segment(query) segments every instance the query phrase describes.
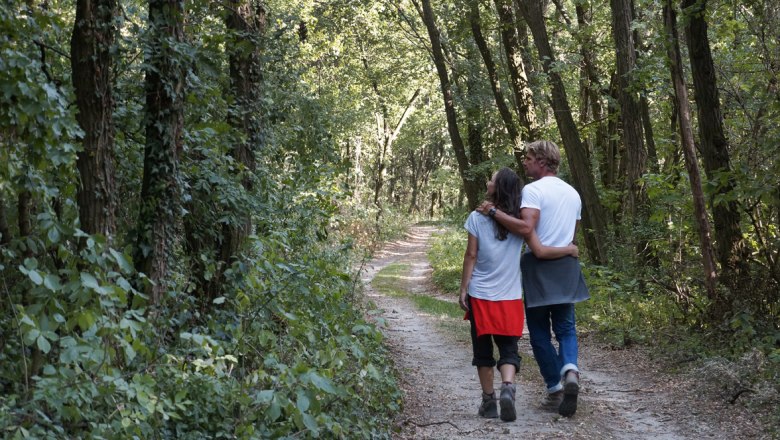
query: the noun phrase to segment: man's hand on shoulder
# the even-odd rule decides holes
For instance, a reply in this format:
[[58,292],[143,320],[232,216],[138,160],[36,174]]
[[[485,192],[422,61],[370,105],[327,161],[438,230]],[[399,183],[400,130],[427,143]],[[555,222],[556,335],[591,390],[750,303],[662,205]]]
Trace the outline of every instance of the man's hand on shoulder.
[[493,203],[488,201],[484,201],[476,208],[476,212],[477,211],[484,215],[488,215],[488,212],[490,209],[495,207]]

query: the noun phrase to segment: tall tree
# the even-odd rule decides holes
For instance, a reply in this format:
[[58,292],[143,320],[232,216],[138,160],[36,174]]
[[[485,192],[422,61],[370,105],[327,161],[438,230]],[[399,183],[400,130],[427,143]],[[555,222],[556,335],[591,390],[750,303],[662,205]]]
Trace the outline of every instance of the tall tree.
[[470,171],[470,165],[463,140],[459,131],[453,92],[442,48],[440,33],[436,25],[436,19],[429,0],[421,0],[421,7],[415,0],[415,4],[427,29],[431,45],[431,53],[437,72],[443,97],[448,130],[453,148],[455,153],[469,208],[474,209],[480,201],[481,183]]
[[510,84],[514,97],[515,106],[521,126],[525,133],[521,133],[521,137],[528,142],[537,140],[539,133],[539,125],[536,117],[532,91],[529,84],[526,67],[522,58],[523,46],[520,40],[518,27],[522,27],[525,33],[525,23],[520,23],[515,14],[511,0],[494,0],[499,22],[499,30],[506,60],[510,80]]
[[[599,73],[596,63],[596,51],[597,43],[592,26],[592,15],[589,2],[576,2],[575,7],[577,23],[577,40],[581,43],[579,48],[582,59],[580,71],[580,125],[591,123],[596,125],[595,138],[590,141],[590,151],[600,151],[599,158],[602,162],[601,171],[604,176],[609,174],[608,162],[610,143],[607,119],[604,115],[604,107],[602,100]],[[592,122],[588,122],[589,114]]]
[[704,198],[694,142],[691,115],[679,48],[679,41],[676,26],[676,13],[672,4],[672,0],[667,0],[664,6],[664,18],[667,36],[667,48],[672,82],[675,94],[675,102],[679,119],[679,124],[683,150],[693,197],[695,220],[698,228],[704,272],[704,282],[709,297],[715,304],[719,303],[716,288],[716,270],[708,215]]
[[[497,69],[490,50],[483,34],[479,9],[479,2],[476,0],[469,1],[469,21],[474,39],[478,48],[488,74],[488,78],[492,89],[496,105],[513,147],[514,151],[519,151],[521,147],[521,136],[516,126],[511,113],[500,88],[500,84]],[[522,161],[518,160],[518,165],[522,166]]]
[[632,14],[631,0],[611,0],[612,22],[612,29],[616,52],[618,101],[620,106],[620,117],[622,124],[622,133],[621,138],[626,149],[626,157],[623,163],[624,167],[626,194],[623,211],[633,218],[644,201],[644,193],[639,181],[646,169],[647,154],[643,139],[643,131],[641,110],[632,79],[636,64],[635,46],[631,30]]
[[[723,280],[730,283],[732,288],[739,288],[747,275],[747,248],[743,240],[740,224],[740,215],[738,203],[728,195],[734,191],[735,185],[731,169],[728,141],[725,134],[714,64],[709,44],[708,27],[705,16],[707,0],[682,0],[682,7],[686,17],[685,31],[689,52],[698,120],[699,145],[705,170],[710,181],[719,182],[711,196],[710,203],[713,211],[714,229],[716,240],[717,257],[723,270]],[[717,201],[720,195],[727,201]]]
[[76,17],[71,40],[71,58],[72,78],[78,111],[77,120],[84,133],[83,148],[78,154],[77,165],[81,179],[77,192],[81,229],[90,234],[99,233],[111,238],[116,230],[116,186],[115,181],[113,112],[114,100],[112,88],[112,58],[116,29],[114,23],[116,8],[116,0],[77,0],[76,5]]
[[588,158],[572,115],[562,78],[552,66],[556,59],[548,38],[544,15],[544,0],[530,0],[520,3],[522,14],[531,31],[545,71],[548,76],[552,93],[552,106],[564,146],[569,166],[574,180],[574,184],[583,199],[583,222],[585,229],[586,246],[592,259],[598,263],[606,262],[606,212],[601,203],[595,185]]
[[[233,104],[228,110],[228,122],[240,136],[233,141],[230,153],[234,160],[243,166],[242,185],[246,191],[252,191],[252,182],[250,174],[255,171],[255,155],[262,142],[262,125],[259,105],[262,79],[260,59],[261,55],[261,38],[265,32],[266,20],[266,9],[260,2],[249,0],[231,0],[225,23],[230,34],[228,49],[229,55],[230,91]],[[251,215],[243,213],[239,224],[224,223],[220,259],[224,265],[229,264],[236,255],[241,244],[252,231]],[[221,275],[217,280],[221,282]]]
[[146,138],[140,208],[137,226],[136,247],[134,257],[137,269],[145,274],[153,284],[151,288],[151,300],[153,304],[158,303],[165,288],[164,282],[168,273],[170,255],[173,249],[175,228],[180,208],[180,182],[178,166],[178,158],[182,147],[185,62],[178,51],[184,41],[184,0],[149,0],[149,26],[150,38],[145,78],[146,112],[144,121]]

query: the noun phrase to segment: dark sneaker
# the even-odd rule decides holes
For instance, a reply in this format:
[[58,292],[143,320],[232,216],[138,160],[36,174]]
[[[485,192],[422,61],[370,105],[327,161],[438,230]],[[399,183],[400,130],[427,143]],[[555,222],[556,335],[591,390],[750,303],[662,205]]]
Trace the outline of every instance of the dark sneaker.
[[563,401],[564,395],[563,389],[552,393],[547,393],[541,402],[541,408],[552,411],[558,411],[559,407]]
[[499,417],[495,393],[487,394],[483,392],[482,395],[482,402],[478,412],[478,415],[485,418],[497,418]]
[[559,414],[565,417],[570,417],[574,415],[577,409],[577,401],[579,390],[579,373],[570,369],[566,374],[564,379],[563,400],[558,409]]
[[516,420],[515,398],[516,388],[515,384],[510,384],[506,383],[502,385],[499,402],[501,407],[501,412],[500,416],[502,420],[507,422]]

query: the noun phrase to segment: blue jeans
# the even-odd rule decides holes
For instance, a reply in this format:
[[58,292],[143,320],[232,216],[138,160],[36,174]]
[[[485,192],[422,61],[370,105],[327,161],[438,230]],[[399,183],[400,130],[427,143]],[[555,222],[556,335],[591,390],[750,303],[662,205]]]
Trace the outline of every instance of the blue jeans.
[[[526,308],[526,320],[533,353],[547,387],[548,392],[554,392],[562,388],[561,381],[563,374],[569,370],[579,371],[577,367],[577,357],[578,351],[575,320],[575,309],[574,304],[560,304],[554,305]],[[558,343],[558,351],[552,343],[551,328]]]

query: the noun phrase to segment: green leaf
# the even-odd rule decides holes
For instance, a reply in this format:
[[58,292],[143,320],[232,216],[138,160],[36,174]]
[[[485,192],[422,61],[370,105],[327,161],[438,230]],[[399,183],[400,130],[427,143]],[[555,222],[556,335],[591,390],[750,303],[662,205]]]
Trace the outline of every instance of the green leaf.
[[95,323],[96,319],[94,315],[91,311],[87,310],[80,313],[77,317],[77,323],[82,330],[85,331],[87,330]]
[[263,390],[255,394],[254,402],[262,405],[270,403],[274,396],[274,390]]
[[223,304],[225,301],[225,297],[223,297],[221,296],[214,299],[213,302],[215,304]]
[[123,254],[111,248],[109,251],[112,256],[121,269],[125,273],[133,273],[133,267]]
[[43,281],[44,286],[48,289],[54,292],[60,290],[62,287],[60,283],[59,277],[52,274],[47,274]]
[[24,324],[34,327],[37,325],[35,323],[27,314],[23,315],[20,321],[23,325]]
[[329,394],[336,394],[337,392],[331,381],[317,374],[317,373],[312,372],[309,374],[309,378],[312,384],[318,389]]
[[281,407],[277,398],[272,399],[270,406],[266,411],[267,422],[272,422],[276,421],[281,415]]
[[88,273],[83,272],[80,274],[82,286],[96,291],[99,287],[99,284],[97,280],[93,275]]
[[310,405],[310,401],[309,399],[302,390],[298,390],[297,396],[296,399],[296,405],[299,411],[303,413],[304,412],[308,409]]
[[317,436],[319,432],[319,427],[315,419],[310,414],[304,413],[302,415],[304,424],[311,432],[313,436]]
[[41,285],[42,284],[44,280],[43,278],[37,270],[29,270],[27,273],[28,276],[33,283],[37,285]]
[[51,346],[48,340],[41,335],[37,338],[36,343],[37,343],[37,347],[45,354],[49,352],[51,348]]
[[48,232],[47,236],[51,243],[58,243],[60,238],[60,234],[59,230],[55,227],[53,227],[48,230]]

